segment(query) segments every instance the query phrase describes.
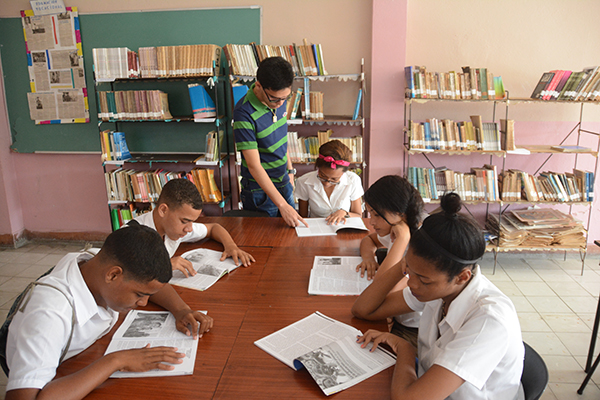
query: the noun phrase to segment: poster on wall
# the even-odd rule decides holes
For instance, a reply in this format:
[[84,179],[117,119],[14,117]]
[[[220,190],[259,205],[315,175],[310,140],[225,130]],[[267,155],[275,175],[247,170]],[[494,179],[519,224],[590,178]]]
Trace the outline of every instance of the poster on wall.
[[78,15],[76,7],[66,7],[66,11],[58,14],[42,15],[35,15],[32,10],[21,11],[23,29],[25,40],[31,93],[27,93],[31,120],[38,124],[77,123],[89,123],[89,111],[88,96],[86,87],[81,38]]

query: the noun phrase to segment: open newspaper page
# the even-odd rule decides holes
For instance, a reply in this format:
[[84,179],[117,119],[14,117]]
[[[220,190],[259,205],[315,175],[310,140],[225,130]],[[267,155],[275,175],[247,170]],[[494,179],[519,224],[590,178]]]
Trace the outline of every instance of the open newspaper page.
[[304,365],[308,371],[326,395],[330,395],[350,387],[396,364],[396,358],[394,354],[380,347],[371,353],[372,343],[363,349],[356,341],[356,336],[347,336],[342,339],[331,343],[297,358],[294,362],[297,370]]
[[176,347],[178,352],[185,354],[182,364],[172,364],[175,368],[169,371],[156,369],[145,372],[116,372],[111,375],[112,378],[145,377],[187,375],[193,374],[198,344],[198,340],[181,332],[176,329],[175,318],[170,312],[166,311],[151,312],[151,311],[131,310],[120,327],[115,333],[105,353],[108,354],[117,351],[129,349],[142,348],[148,344],[152,347],[165,346]]
[[308,224],[308,227],[301,225],[295,228],[297,233],[298,237],[325,236],[336,235],[338,230],[345,229],[354,229],[368,231],[368,229],[361,218],[355,217],[353,218],[346,218],[344,223],[332,224],[328,225],[325,218],[305,218],[305,220]]
[[356,339],[357,335],[362,335],[361,331],[351,326],[327,317],[319,312],[315,312],[307,317],[265,337],[255,342],[257,346],[292,368],[297,369],[294,365],[294,359],[341,338],[347,336],[351,336]]
[[360,273],[356,271],[356,266],[362,262],[362,258],[357,256],[353,257],[348,256],[344,257],[340,256],[315,256],[309,282],[308,293],[312,295],[359,295],[372,281],[367,279],[367,273],[362,278]]
[[224,261],[220,261],[222,252],[202,248],[189,251],[183,254],[182,257],[191,262],[197,274],[186,278],[184,274],[180,271],[174,271],[173,276],[169,283],[171,284],[202,291],[207,289],[219,280],[223,275],[236,269],[237,267],[231,258],[228,258]]

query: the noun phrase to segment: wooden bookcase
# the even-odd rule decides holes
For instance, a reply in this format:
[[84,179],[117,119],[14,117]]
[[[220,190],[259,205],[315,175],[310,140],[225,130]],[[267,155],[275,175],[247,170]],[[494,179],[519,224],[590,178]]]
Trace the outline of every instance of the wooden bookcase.
[[[522,98],[508,99],[508,91],[505,99],[481,100],[418,99],[412,98],[405,98],[404,105],[404,145],[405,149],[403,163],[405,177],[412,162],[412,157],[424,157],[432,168],[437,168],[431,154],[441,155],[445,158],[451,156],[472,158],[476,155],[489,156],[489,164],[497,166],[499,174],[514,165],[518,157],[525,157],[530,154],[546,154],[545,159],[537,165],[529,165],[531,175],[537,175],[552,157],[565,157],[569,156],[573,158],[573,168],[579,168],[581,158],[591,156],[594,160],[593,174],[595,179],[598,168],[598,154],[600,150],[600,133],[584,129],[581,125],[584,121],[584,107],[596,106],[599,102],[549,101]],[[579,120],[574,122],[572,129],[566,132],[559,143],[552,143],[544,146],[536,145],[519,145],[516,151],[501,151],[423,150],[411,148],[410,143],[413,107],[428,107],[438,117],[442,117],[446,107],[465,109],[465,116],[473,114],[472,110],[482,105],[488,109],[488,114],[484,115],[483,119],[499,123],[500,115],[499,107],[504,107],[504,114],[502,118],[509,119],[509,109],[513,107],[522,107],[531,104],[544,104],[558,104],[565,107],[579,107]],[[543,251],[556,251],[561,252],[574,251],[579,253],[582,264],[582,274],[584,269],[589,230],[592,218],[593,202],[583,201],[546,201],[534,202],[525,200],[517,201],[505,201],[501,199],[497,201],[464,201],[465,205],[480,204],[485,204],[485,213],[487,218],[488,213],[496,213],[499,218],[513,206],[523,206],[535,204],[544,205],[568,205],[568,213],[573,215],[575,207],[587,207],[587,221],[582,221],[586,232],[585,241],[586,245],[582,247],[564,247],[558,246],[530,247],[522,246],[516,247],[500,246],[498,239],[495,244],[489,244],[486,250],[494,253],[494,273],[498,254],[504,252],[524,251],[528,252]],[[591,136],[596,145],[589,151],[570,153],[551,149],[551,145],[571,144],[575,140],[577,145],[581,144],[584,136]],[[501,146],[506,149],[506,141]],[[525,148],[528,152],[518,151]],[[518,130],[514,137],[518,137]]]

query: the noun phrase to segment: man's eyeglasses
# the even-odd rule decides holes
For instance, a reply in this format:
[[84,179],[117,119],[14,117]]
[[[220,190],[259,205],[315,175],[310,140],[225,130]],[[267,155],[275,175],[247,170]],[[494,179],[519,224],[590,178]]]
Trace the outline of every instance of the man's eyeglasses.
[[333,185],[337,185],[340,184],[340,181],[334,181],[323,177],[317,174],[317,178],[323,183],[328,183]]
[[292,93],[286,97],[284,98],[275,97],[271,97],[265,90],[261,85],[261,88],[266,97],[269,102],[275,104],[281,102],[285,102],[285,101],[290,99],[292,95]]

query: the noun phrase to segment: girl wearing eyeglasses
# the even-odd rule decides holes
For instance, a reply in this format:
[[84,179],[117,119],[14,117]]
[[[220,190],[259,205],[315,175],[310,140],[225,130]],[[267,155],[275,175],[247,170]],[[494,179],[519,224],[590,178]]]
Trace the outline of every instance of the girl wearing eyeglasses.
[[352,155],[351,150],[339,140],[332,140],[319,147],[319,155],[315,164],[316,170],[305,174],[296,180],[295,194],[299,203],[299,214],[303,217],[326,218],[329,224],[345,223],[345,217],[362,217],[362,207],[361,200],[363,193],[361,179],[356,173],[348,171]]
[[[412,233],[418,229],[421,223],[424,203],[418,191],[407,179],[397,175],[389,175],[381,178],[371,185],[365,193],[364,197],[367,210],[370,216],[370,223],[375,231],[362,239],[360,247],[362,261],[356,268],[362,276],[367,275],[367,279],[379,280],[382,274],[403,259]],[[404,338],[416,346],[417,340],[420,312],[395,316],[393,320],[392,331],[395,334]],[[403,277],[391,291],[402,291],[406,286],[408,277]],[[380,266],[375,256],[381,249],[387,253]],[[361,301],[362,293],[357,302]]]
[[[458,213],[461,207],[460,197],[452,192],[441,199],[441,212],[429,216],[411,237],[405,260],[405,270],[399,262],[367,287],[351,310],[355,316],[369,320],[378,320],[392,315],[421,310],[422,314],[419,329],[418,350],[401,338],[390,333],[371,330],[357,340],[364,347],[373,341],[373,349],[384,342],[398,355],[392,381],[392,398],[437,400],[480,399],[516,400],[524,398],[520,381],[523,367],[524,349],[517,313],[511,301],[482,274],[477,263],[485,251],[485,241],[480,227],[471,217]],[[407,287],[401,292],[390,291],[403,277],[406,270],[410,274]],[[418,355],[418,367],[415,371],[415,359]]]

